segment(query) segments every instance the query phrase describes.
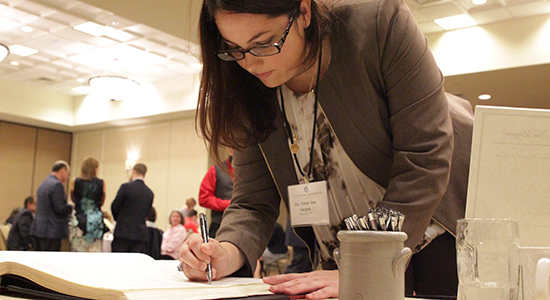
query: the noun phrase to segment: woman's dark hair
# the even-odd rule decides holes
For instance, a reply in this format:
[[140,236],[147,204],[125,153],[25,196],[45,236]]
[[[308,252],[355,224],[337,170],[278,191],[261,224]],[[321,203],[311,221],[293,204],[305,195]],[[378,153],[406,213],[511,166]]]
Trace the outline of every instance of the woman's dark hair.
[[170,225],[171,223],[171,218],[172,214],[177,213],[179,214],[180,218],[180,224],[183,225],[184,225],[184,220],[185,222],[183,215],[180,211],[176,210],[174,210],[170,213],[168,221]]
[[[217,11],[225,11],[236,13],[260,14],[275,17],[283,15],[298,16],[301,0],[204,0],[199,22],[199,30],[203,68],[197,107],[196,126],[209,145],[209,150],[211,155],[217,163],[221,163],[223,159],[220,154],[220,148],[229,147],[240,150],[264,141],[275,128],[274,121],[277,111],[271,100],[276,98],[276,89],[266,87],[261,81],[239,66],[237,62],[225,62],[217,58],[216,53],[223,46],[223,41],[215,22],[214,17]],[[329,23],[327,8],[314,0],[311,0],[311,23],[305,31],[306,43],[310,49],[306,56],[303,68],[307,68],[315,64],[320,45],[324,36],[328,33]]]
[[156,209],[153,207],[152,206],[146,218],[146,220],[153,222],[155,222],[157,218],[157,216]]

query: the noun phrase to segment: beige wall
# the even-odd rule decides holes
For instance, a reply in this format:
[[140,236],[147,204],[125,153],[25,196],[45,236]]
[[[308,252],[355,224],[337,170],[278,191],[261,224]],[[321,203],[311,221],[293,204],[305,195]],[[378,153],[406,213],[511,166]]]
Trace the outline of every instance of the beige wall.
[[57,131],[6,122],[0,122],[0,168],[1,172],[0,187],[0,222],[4,222],[14,207],[22,207],[24,199],[31,194],[35,194],[40,183],[48,176],[55,161],[60,160],[69,161],[71,153],[71,133]]
[[[115,197],[120,185],[128,180],[128,174],[125,169],[125,162],[130,152],[139,152],[138,162],[142,162],[148,166],[145,182],[155,193],[154,206],[157,211],[157,225],[163,229],[168,229],[168,216],[171,210],[181,208],[188,197],[193,197],[198,200],[199,186],[209,166],[208,154],[202,139],[197,136],[194,126],[194,116],[189,117],[137,126],[120,127],[74,133],[71,164],[73,170],[71,178],[79,175],[81,162],[88,156],[95,156],[100,162],[98,177],[104,179],[106,186],[106,199],[103,209],[110,212],[110,206]],[[202,207],[198,211],[205,211]]]
[[[128,174],[124,167],[129,152],[139,152],[139,161],[147,164],[148,170],[145,181],[155,194],[154,205],[157,211],[157,225],[164,230],[169,227],[168,216],[171,210],[181,208],[188,197],[194,197],[197,201],[200,184],[211,162],[203,140],[196,135],[194,124],[194,116],[190,115],[171,120],[133,126],[115,127],[73,133],[71,150],[71,134],[63,132],[4,122],[0,122],[0,167],[2,171],[2,178],[0,182],[0,217],[2,222],[6,219],[13,207],[21,206],[25,197],[36,192],[37,187],[49,173],[53,162],[59,159],[71,160],[71,179],[79,175],[82,161],[89,156],[94,156],[100,163],[98,177],[104,179],[106,186],[106,200],[102,209],[110,213],[110,206],[121,184],[128,180]],[[287,215],[283,208],[279,221],[285,227]],[[197,207],[197,211],[208,213],[203,207]]]

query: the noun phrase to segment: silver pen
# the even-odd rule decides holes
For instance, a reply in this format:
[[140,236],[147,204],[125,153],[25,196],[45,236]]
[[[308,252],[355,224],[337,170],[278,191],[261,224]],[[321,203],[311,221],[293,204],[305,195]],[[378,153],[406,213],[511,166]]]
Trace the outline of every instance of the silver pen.
[[[199,216],[199,224],[202,238],[204,243],[208,243],[209,235],[207,221],[206,217],[204,213],[200,213]],[[210,285],[212,282],[212,270],[211,263],[207,264],[206,272],[206,276]]]

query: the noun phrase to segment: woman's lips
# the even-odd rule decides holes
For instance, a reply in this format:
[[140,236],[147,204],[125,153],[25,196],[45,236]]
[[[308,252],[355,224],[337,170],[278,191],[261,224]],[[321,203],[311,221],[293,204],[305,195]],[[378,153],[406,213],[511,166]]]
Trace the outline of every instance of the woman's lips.
[[255,76],[259,78],[261,80],[263,80],[269,77],[273,72],[274,71],[270,71],[263,73],[259,74],[255,74]]

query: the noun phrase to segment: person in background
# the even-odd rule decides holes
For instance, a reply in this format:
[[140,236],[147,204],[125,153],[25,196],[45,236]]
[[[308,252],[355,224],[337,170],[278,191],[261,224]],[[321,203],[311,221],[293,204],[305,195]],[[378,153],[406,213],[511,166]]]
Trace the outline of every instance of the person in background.
[[[310,220],[291,214],[293,225],[296,232],[313,252],[309,257],[320,257],[323,269],[305,273],[270,276],[263,279],[274,293],[305,294],[308,299],[338,298],[338,275],[332,255],[339,242],[336,235],[344,218],[354,214],[366,215],[370,208],[379,207],[400,211],[406,216],[402,229],[409,237],[404,244],[414,250],[416,257],[423,256],[445,262],[434,267],[420,263],[411,266],[423,272],[406,291],[420,295],[456,295],[457,287],[455,237],[456,220],[464,216],[466,198],[473,117],[469,102],[444,92],[444,80],[425,38],[403,0],[278,0],[204,0],[199,23],[203,67],[197,110],[197,126],[216,162],[221,161],[220,149],[227,146],[235,149],[233,162],[235,181],[231,203],[224,213],[222,224],[215,238],[203,243],[198,235],[191,235],[181,249],[184,274],[191,280],[205,280],[204,262],[211,262],[215,280],[231,275],[251,274],[268,241],[283,200],[287,208],[301,206],[300,197],[315,187],[314,199],[305,208],[320,209]],[[431,244],[428,228],[442,229]]]
[[156,223],[157,216],[156,209],[152,206],[148,216],[147,214],[146,224],[148,232],[148,238],[146,248],[147,249],[145,253],[157,260],[161,258],[161,248],[163,237],[163,231],[157,227]]
[[211,218],[209,228],[209,236],[214,238],[221,223],[224,211],[229,206],[231,199],[233,188],[233,168],[232,164],[233,154],[233,149],[227,147],[228,156],[223,167],[218,164],[212,165],[207,172],[200,185],[199,200],[199,204],[203,207],[211,209]]
[[197,203],[195,199],[192,197],[186,199],[186,203],[180,210],[183,216],[187,217],[190,210],[194,209]]
[[279,260],[287,257],[288,249],[284,243],[285,239],[285,232],[281,225],[276,222],[274,226],[274,229],[268,244],[262,255],[258,261],[256,269],[253,276],[255,278],[261,278],[264,276],[270,274],[265,274],[266,268],[265,264],[271,264]]
[[37,199],[35,215],[31,225],[30,234],[35,237],[35,250],[42,251],[60,251],[61,247],[61,240],[68,238],[68,223],[70,215],[73,210],[73,204],[67,202],[67,198],[63,184],[69,179],[70,168],[67,162],[61,160],[54,163],[51,174],[39,185],[37,192]]
[[287,265],[284,272],[285,274],[296,273],[304,273],[312,271],[312,263],[309,258],[309,251],[307,246],[305,242],[297,236],[289,220],[286,227],[285,236],[285,245],[292,247],[292,259],[289,265]]
[[174,260],[179,260],[179,251],[182,245],[187,237],[187,229],[183,226],[184,222],[184,218],[180,211],[176,210],[173,210],[170,215],[169,221],[171,225],[169,229],[164,232],[162,241],[161,250],[161,259]]
[[150,211],[154,200],[154,194],[144,181],[147,168],[143,163],[138,163],[132,168],[131,181],[121,185],[114,200],[111,205],[111,210],[116,223],[115,225],[114,238],[111,245],[112,252],[130,252],[145,253],[147,248],[147,243],[148,235],[146,223],[146,218]]
[[14,222],[18,214],[21,209],[20,207],[16,207],[12,209],[12,211],[8,217],[5,222],[5,224],[9,224],[13,225]]
[[82,163],[80,175],[72,180],[70,186],[70,196],[75,205],[75,217],[72,222],[70,243],[71,242],[71,251],[84,252],[101,252],[102,246],[103,234],[108,230],[105,226],[101,209],[105,201],[106,189],[104,181],[97,177],[99,162],[94,157],[88,157]]
[[22,251],[33,250],[34,246],[33,247],[34,242],[30,234],[30,230],[36,208],[36,196],[28,196],[24,201],[24,208],[19,210],[19,212],[14,221],[11,228],[6,242],[8,250],[15,250]]
[[198,218],[197,211],[193,209],[192,209],[190,210],[189,210],[184,222],[184,227],[189,231],[191,231],[195,233],[198,233]]
[[261,257],[261,261],[265,263],[272,263],[276,261],[286,257],[288,250],[287,246],[284,244],[285,240],[285,232],[283,228],[277,221],[274,225],[274,229],[268,244]]

